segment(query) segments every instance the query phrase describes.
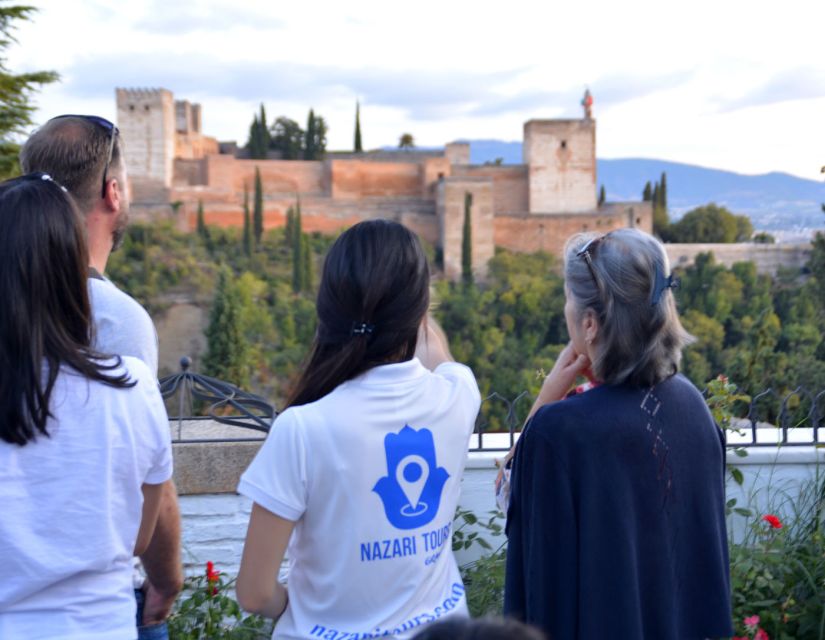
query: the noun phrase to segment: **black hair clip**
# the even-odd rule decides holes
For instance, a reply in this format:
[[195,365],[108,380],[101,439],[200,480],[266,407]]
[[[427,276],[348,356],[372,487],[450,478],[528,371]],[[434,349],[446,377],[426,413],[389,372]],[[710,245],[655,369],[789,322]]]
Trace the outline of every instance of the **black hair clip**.
[[362,322],[361,323],[353,322],[351,330],[351,336],[370,336],[373,334],[375,327],[373,324]]
[[673,290],[678,289],[681,285],[681,280],[671,273],[666,279],[660,269],[657,266],[656,271],[656,280],[651,297],[651,306],[654,306],[658,304],[665,290],[669,289]]

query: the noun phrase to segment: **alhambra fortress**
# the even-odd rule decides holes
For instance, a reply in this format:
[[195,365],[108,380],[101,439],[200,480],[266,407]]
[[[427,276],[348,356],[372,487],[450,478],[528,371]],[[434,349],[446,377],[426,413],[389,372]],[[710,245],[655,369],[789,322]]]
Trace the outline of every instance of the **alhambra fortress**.
[[165,89],[117,89],[117,121],[125,146],[127,167],[133,189],[133,217],[147,219],[169,216],[171,203],[182,203],[178,209],[179,224],[194,230],[198,201],[203,203],[206,224],[226,226],[243,225],[243,191],[253,186],[256,167],[261,171],[264,196],[264,228],[283,226],[287,210],[300,197],[304,231],[334,232],[367,218],[382,217],[400,221],[442,251],[446,277],[455,278],[460,274],[465,194],[472,194],[472,257],[475,276],[482,279],[496,246],[522,252],[545,250],[559,255],[567,237],[578,231],[596,230],[603,232],[626,226],[652,231],[652,208],[649,202],[597,203],[596,122],[587,109],[582,119],[530,120],[524,124],[523,164],[511,165],[471,165],[469,143],[450,142],[440,151],[383,150],[360,153],[327,152],[323,161],[242,159],[234,143],[221,143],[201,131],[201,105],[177,100]]

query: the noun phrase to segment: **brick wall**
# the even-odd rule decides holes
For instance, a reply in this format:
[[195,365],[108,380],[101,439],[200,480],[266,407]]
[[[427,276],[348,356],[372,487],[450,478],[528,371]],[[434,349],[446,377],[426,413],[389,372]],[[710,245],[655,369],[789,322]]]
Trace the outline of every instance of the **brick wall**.
[[452,177],[441,181],[438,186],[437,201],[437,212],[440,228],[440,244],[443,254],[444,274],[450,279],[455,280],[460,278],[462,273],[462,257],[463,231],[465,212],[465,194],[470,193],[472,197],[471,217],[472,237],[472,262],[474,278],[483,282],[487,274],[487,264],[494,254],[494,241],[493,184],[488,178]]
[[586,232],[606,233],[614,229],[633,226],[649,233],[652,231],[652,210],[649,203],[613,203],[594,212],[585,214],[499,215],[495,216],[495,245],[517,252],[526,252],[545,251],[561,257],[565,241],[575,233]]
[[529,210],[528,193],[528,168],[524,165],[509,166],[483,165],[472,165],[452,167],[452,175],[457,176],[490,178],[493,183],[493,204],[496,215],[511,213],[523,213]]
[[401,162],[376,162],[353,160],[331,160],[330,164],[331,174],[331,194],[333,198],[392,197],[420,197],[422,192],[422,176],[421,165],[416,162],[405,163]]

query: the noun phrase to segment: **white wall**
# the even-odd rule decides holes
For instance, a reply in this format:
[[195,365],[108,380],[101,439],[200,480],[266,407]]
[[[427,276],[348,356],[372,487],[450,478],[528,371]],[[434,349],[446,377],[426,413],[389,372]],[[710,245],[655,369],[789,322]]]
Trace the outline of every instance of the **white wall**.
[[[755,509],[757,518],[767,513],[775,513],[784,519],[791,515],[780,508],[779,504],[804,492],[817,473],[825,472],[825,450],[812,447],[750,448],[748,457],[740,458],[729,452],[727,460],[742,471],[746,480],[742,488],[729,478],[727,486],[728,498],[737,498],[738,506],[750,505]],[[237,575],[251,504],[247,498],[233,494],[182,496],[180,500],[183,520],[184,560],[188,574],[201,572],[207,560],[213,561],[220,570],[231,576]],[[470,452],[462,485],[461,508],[471,510],[481,518],[496,508],[493,492],[493,484],[496,473],[494,460],[503,454],[484,452]],[[748,525],[741,516],[733,516],[728,524],[735,541],[741,540]],[[471,560],[479,554],[478,550],[458,555],[460,565]],[[489,541],[496,547],[504,537]]]

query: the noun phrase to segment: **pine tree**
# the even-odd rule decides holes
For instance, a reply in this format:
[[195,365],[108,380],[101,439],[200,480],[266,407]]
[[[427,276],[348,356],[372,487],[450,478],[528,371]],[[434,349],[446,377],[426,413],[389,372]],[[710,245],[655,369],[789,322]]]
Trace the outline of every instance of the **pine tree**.
[[651,182],[647,181],[644,188],[643,195],[643,201],[647,202],[652,200],[652,191]]
[[600,206],[604,205],[606,200],[606,193],[604,185],[601,185],[600,192],[599,191],[598,205]]
[[301,292],[304,288],[304,281],[303,283],[304,274],[303,249],[301,221],[301,208],[299,199],[296,205],[292,243],[293,273],[293,290],[296,294]]
[[363,153],[362,138],[360,120],[360,104],[357,100],[356,105],[355,133],[354,136],[354,153]]
[[256,165],[255,173],[254,194],[253,227],[255,244],[256,250],[260,247],[262,238],[263,228],[263,192],[261,175],[258,167]]
[[12,33],[16,26],[16,21],[28,21],[37,10],[35,7],[14,5],[0,7],[0,180],[16,175],[20,172],[18,159],[19,147],[16,141],[18,135],[28,135],[33,125],[32,116],[36,108],[31,96],[42,86],[59,80],[59,75],[52,71],[42,71],[17,74],[11,72],[6,65],[8,59],[7,48],[16,41]]
[[244,187],[244,197],[243,210],[244,214],[243,223],[243,251],[245,255],[250,256],[252,247],[251,236],[250,212],[249,209],[249,196],[247,187],[245,182]]
[[291,205],[287,210],[284,234],[284,241],[287,247],[291,248],[293,243],[295,216],[293,207]]
[[249,381],[246,360],[248,346],[242,332],[242,319],[240,315],[240,300],[229,269],[224,267],[219,271],[217,286],[210,313],[209,324],[206,331],[207,345],[207,352],[203,362],[205,374],[231,383],[242,388],[248,386]]
[[316,160],[316,126],[314,110],[310,109],[307,122],[307,128],[305,133],[304,152],[304,160]]
[[462,240],[462,280],[467,285],[472,284],[473,280],[472,261],[472,230],[471,211],[473,199],[471,192],[465,192],[463,233]]

